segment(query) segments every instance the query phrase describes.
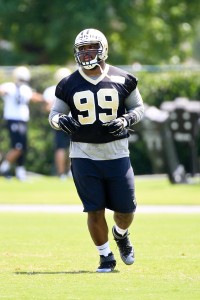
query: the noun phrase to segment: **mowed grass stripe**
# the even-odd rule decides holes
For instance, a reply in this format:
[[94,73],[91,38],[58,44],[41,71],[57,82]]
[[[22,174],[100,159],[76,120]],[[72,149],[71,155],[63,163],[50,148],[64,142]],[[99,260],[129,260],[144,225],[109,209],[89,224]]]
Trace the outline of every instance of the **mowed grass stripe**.
[[[31,178],[26,182],[20,182],[15,179],[7,180],[1,177],[0,178],[0,204],[67,204],[81,204],[80,200],[78,196],[72,178],[65,181],[60,180],[56,177],[47,177],[43,176],[41,177],[35,177]],[[135,182],[136,184],[136,196],[138,204],[143,205],[151,204],[158,205],[172,204],[173,205],[200,205],[200,182],[195,184],[179,184],[173,185],[165,178],[156,179],[153,177],[148,179],[144,179],[136,176]]]
[[[142,300],[179,300],[196,300],[200,298],[199,282],[200,278],[200,268],[199,264],[200,254],[199,215],[167,215],[152,214],[136,215],[134,223],[130,230],[136,253],[136,263],[130,267],[125,265],[121,261],[110,231],[110,239],[111,249],[115,254],[117,261],[116,271],[111,274],[99,274],[95,273],[98,262],[98,254],[88,234],[86,223],[86,214],[69,214],[65,215],[49,214],[24,214],[7,213],[1,214],[0,223],[0,279],[1,285],[0,298],[5,299],[26,300],[39,299],[52,300],[70,299],[109,300],[133,299]],[[107,217],[110,229],[113,224],[112,215],[108,213]]]

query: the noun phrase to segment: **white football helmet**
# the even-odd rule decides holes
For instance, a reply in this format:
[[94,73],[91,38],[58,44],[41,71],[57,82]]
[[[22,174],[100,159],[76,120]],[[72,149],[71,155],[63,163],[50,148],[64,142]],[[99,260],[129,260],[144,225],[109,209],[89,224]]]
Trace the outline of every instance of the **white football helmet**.
[[[108,43],[106,38],[103,33],[98,30],[94,29],[85,29],[78,34],[75,40],[74,49],[74,54],[76,62],[81,66],[86,69],[92,69],[96,66],[99,65],[99,61],[106,60],[108,56]],[[86,62],[82,62],[80,59],[80,54],[84,54],[84,50],[80,51],[79,47],[86,45],[90,45],[91,44],[99,44],[99,48],[95,51],[97,51],[97,54],[95,58],[91,60]],[[89,50],[85,52],[91,51],[95,50]]]
[[68,68],[66,68],[62,67],[64,68],[59,68],[56,72],[54,77],[56,82],[60,82],[63,78],[68,76],[72,73],[71,72]]
[[28,68],[24,66],[20,66],[16,68],[15,68],[13,72],[13,76],[16,81],[20,81],[29,82],[31,78],[31,74]]

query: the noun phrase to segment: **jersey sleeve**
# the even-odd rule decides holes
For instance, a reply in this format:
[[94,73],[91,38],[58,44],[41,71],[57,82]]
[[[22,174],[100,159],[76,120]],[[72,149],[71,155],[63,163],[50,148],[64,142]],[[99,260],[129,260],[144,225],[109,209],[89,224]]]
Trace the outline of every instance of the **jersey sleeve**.
[[126,78],[126,82],[125,85],[126,83],[126,88],[130,95],[136,88],[138,83],[138,79],[132,75],[130,74],[128,74]]
[[56,87],[55,92],[55,96],[60,99],[64,101],[64,97],[63,86],[63,80],[61,80],[61,83],[60,81]]
[[125,101],[125,105],[126,107],[127,113],[122,116],[126,119],[126,120],[128,124],[128,127],[137,123],[141,120],[144,114],[144,106],[142,98],[138,89],[137,87],[129,96]]

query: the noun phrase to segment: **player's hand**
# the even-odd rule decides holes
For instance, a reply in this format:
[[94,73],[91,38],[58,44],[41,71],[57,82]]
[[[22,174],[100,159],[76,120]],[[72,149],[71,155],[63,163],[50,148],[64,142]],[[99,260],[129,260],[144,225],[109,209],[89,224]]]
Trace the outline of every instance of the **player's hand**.
[[68,134],[73,134],[78,131],[81,125],[80,124],[80,123],[73,118],[66,115],[60,115],[58,120],[58,124],[61,129]]
[[108,130],[108,132],[115,136],[118,136],[122,134],[127,124],[127,121],[123,118],[119,118],[115,119],[107,123],[104,123],[103,126],[107,126]]

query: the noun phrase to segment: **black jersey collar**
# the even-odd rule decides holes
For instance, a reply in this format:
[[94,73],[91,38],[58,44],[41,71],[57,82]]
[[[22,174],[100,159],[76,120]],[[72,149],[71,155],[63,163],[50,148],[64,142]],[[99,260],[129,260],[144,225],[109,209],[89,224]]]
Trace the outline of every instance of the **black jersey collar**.
[[83,78],[89,82],[94,85],[97,85],[107,74],[109,69],[109,65],[107,63],[105,66],[105,70],[104,68],[103,72],[98,78],[94,79],[93,78],[86,75],[83,71],[81,67],[79,68],[79,72]]

